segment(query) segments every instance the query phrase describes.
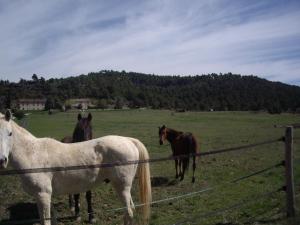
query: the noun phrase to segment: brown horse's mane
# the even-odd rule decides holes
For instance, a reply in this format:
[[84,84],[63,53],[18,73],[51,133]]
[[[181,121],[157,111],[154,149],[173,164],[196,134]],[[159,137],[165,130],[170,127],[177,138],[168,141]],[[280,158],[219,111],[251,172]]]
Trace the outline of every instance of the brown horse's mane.
[[185,132],[174,130],[176,129],[168,128],[166,126],[167,131],[171,132],[171,133],[179,135],[184,133]]
[[[180,136],[187,135],[185,136],[190,136],[192,138],[196,140],[196,139],[194,135],[192,133],[188,132],[184,132],[180,131],[170,128],[166,127],[167,135],[168,133],[167,138],[170,143],[175,139]],[[196,153],[198,149],[198,145],[197,141],[195,141],[195,149]]]
[[166,126],[167,138],[171,143],[175,138],[177,138],[179,136],[184,134],[184,132],[175,130],[176,129],[168,128]]

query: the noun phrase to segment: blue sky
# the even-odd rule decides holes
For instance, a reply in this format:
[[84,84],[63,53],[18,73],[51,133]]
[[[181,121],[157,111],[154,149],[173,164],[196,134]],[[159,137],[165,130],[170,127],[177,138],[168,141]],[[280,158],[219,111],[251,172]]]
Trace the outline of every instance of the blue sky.
[[33,72],[48,79],[52,77],[64,77],[85,74],[105,69],[122,70],[165,75],[188,75],[231,72],[246,75],[251,74],[274,81],[279,81],[291,84],[300,85],[300,1],[274,0],[253,0],[249,1],[235,0],[191,0],[187,1],[177,0],[151,0],[147,1],[133,0],[125,1],[121,0],[99,1],[53,0],[49,1],[33,0],[0,0],[0,79],[6,79],[17,82],[20,78],[31,79]]

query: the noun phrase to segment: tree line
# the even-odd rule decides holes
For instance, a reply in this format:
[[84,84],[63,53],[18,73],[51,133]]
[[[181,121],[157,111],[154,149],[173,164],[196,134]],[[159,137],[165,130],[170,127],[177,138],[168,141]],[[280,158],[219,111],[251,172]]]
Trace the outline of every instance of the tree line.
[[91,98],[95,100],[95,107],[100,108],[106,108],[113,104],[116,108],[121,108],[127,106],[131,108],[146,107],[157,109],[169,109],[200,110],[204,111],[211,110],[225,110],[234,111],[238,110],[247,111],[254,111],[265,110],[271,113],[279,113],[283,111],[295,112],[300,110],[300,87],[277,82],[273,82],[254,76],[243,76],[236,74],[229,73],[223,74],[214,74],[191,76],[162,76],[121,71],[104,70],[74,77],[62,78],[52,78],[47,80],[35,74],[34,73],[31,80],[22,79],[18,82],[0,81],[0,108],[11,108],[13,101],[22,98],[46,98],[48,106],[57,108],[62,106],[67,99],[74,98]]

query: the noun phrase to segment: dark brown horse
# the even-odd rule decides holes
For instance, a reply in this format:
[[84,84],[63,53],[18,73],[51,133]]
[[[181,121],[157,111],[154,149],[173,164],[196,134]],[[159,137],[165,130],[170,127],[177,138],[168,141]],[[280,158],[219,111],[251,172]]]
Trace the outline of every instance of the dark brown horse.
[[[196,139],[192,133],[186,133],[172,129],[168,128],[164,125],[161,127],[159,127],[159,142],[161,146],[163,144],[165,140],[169,140],[168,141],[171,145],[173,156],[176,156],[185,155],[185,157],[176,158],[175,161],[176,178],[181,177],[180,180],[184,180],[184,175],[189,166],[190,154],[193,154],[198,153],[198,145]],[[195,176],[194,175],[196,167],[196,157],[192,155],[193,161],[193,174],[192,181],[194,184],[195,180]],[[179,169],[179,174],[178,172]]]
[[[72,137],[66,136],[68,137],[64,137],[61,141],[65,143],[72,143],[85,141],[93,139],[92,138],[92,128],[91,124],[92,116],[89,112],[88,117],[84,118],[79,113],[78,116],[78,121],[75,127]],[[92,195],[91,191],[87,191],[86,193],[86,197],[88,208],[89,221],[90,223],[94,223],[97,221],[94,217],[92,206]],[[79,204],[80,194],[76,194],[74,195],[75,205],[75,212],[76,220],[81,221]],[[69,195],[69,205],[72,209],[74,204],[73,200],[72,195]]]

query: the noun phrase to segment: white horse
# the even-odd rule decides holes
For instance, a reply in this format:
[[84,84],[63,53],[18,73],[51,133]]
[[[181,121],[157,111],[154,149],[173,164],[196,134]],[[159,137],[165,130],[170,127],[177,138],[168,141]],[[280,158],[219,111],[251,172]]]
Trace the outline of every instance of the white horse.
[[[11,118],[11,114],[8,110],[4,115],[0,113],[0,168],[6,168],[9,160],[14,169],[24,169],[58,167],[65,167],[79,165],[93,165],[97,164],[119,162],[119,163],[136,160],[146,160],[150,158],[145,147],[139,140],[127,137],[115,136],[107,136],[80,143],[68,144],[62,143],[50,138],[37,138],[23,128],[16,124]],[[124,224],[133,224],[133,212],[134,206],[131,195],[131,189],[133,180],[138,169],[140,196],[141,202],[144,203],[143,212],[143,223],[148,223],[150,215],[151,189],[149,163],[138,164],[133,164],[113,167],[57,171],[34,173],[20,174],[23,187],[26,192],[35,197],[38,206],[41,224],[46,225],[56,224],[56,219],[54,216],[50,221],[51,215],[51,196],[54,195],[79,193],[88,191],[97,184],[102,183],[105,179],[109,179],[117,192],[120,199],[123,202],[127,209],[124,214]]]

